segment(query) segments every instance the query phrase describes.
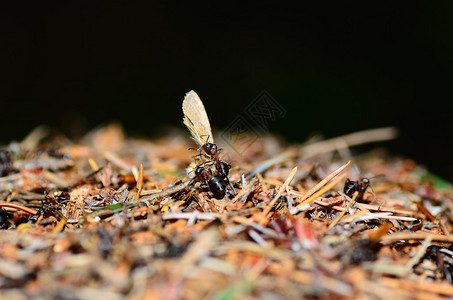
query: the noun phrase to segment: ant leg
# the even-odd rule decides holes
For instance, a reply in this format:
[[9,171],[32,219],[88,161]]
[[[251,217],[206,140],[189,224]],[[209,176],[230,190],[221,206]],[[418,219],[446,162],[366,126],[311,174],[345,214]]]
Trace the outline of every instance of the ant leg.
[[230,181],[228,180],[229,185],[232,190],[234,195],[236,195],[236,193],[235,189]]
[[371,190],[372,192],[372,197],[373,195],[372,199],[372,202],[375,202],[376,198],[375,192],[374,191],[371,185],[368,185],[368,186]]
[[206,157],[206,155],[202,153],[200,153],[191,157],[194,158],[204,156]]
[[192,150],[199,151],[201,150],[203,146],[198,147],[200,148],[191,148],[193,147],[188,148],[188,150]]

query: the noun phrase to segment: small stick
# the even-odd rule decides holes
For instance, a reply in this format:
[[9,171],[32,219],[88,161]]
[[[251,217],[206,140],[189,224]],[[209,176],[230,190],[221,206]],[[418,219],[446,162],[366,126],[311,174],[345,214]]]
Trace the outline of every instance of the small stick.
[[147,196],[152,195],[157,193],[162,192],[162,189],[152,189],[150,190],[142,190],[141,195],[142,196]]
[[419,210],[420,211],[432,222],[433,222],[437,219],[423,206],[423,204],[419,202],[415,202],[416,205]]
[[195,196],[199,205],[203,210],[203,211],[208,213],[212,213],[212,211],[207,201],[206,200],[205,196],[201,193],[197,193]]
[[161,198],[165,197],[178,192],[188,187],[192,182],[192,180],[188,180],[180,184],[166,189],[161,191],[161,192],[146,196],[140,198],[135,202],[146,202],[150,201],[153,202],[158,199]]
[[64,179],[60,176],[52,172],[46,170],[43,174],[44,178],[51,182],[52,182],[61,188],[66,188],[70,186],[70,184]]
[[48,135],[50,131],[48,127],[42,125],[35,128],[22,140],[20,144],[22,148],[28,151],[31,151],[35,149],[38,145],[41,140]]
[[91,168],[92,168],[93,171],[95,171],[99,169],[99,166],[98,165],[93,158],[90,157],[88,160],[89,163]]
[[257,178],[253,178],[246,186],[242,188],[240,192],[233,198],[231,202],[234,203],[240,200],[242,201],[240,202],[245,202],[245,201],[250,193],[254,190],[253,189],[258,181],[258,179]]
[[308,198],[303,201],[302,203],[298,204],[298,206],[313,202],[315,199],[329,190],[334,186],[346,176],[346,174],[343,174],[328,184],[312,195]]
[[[401,280],[401,279],[386,277],[382,277],[381,281],[384,288],[387,287],[390,289],[403,289],[409,291],[411,291],[412,295],[419,295],[418,299],[424,299],[421,295],[423,293],[432,293],[430,296],[434,297],[432,294],[440,294],[444,296],[453,296],[453,286],[450,284],[445,284],[445,282],[433,283],[434,282],[411,281],[408,279]],[[437,299],[446,299],[444,298],[439,298]]]
[[302,202],[301,203],[312,195],[322,187],[328,183],[328,182],[346,169],[349,165],[351,161],[348,161],[348,162],[333,172],[316,185],[312,188],[303,196],[298,200]]
[[137,181],[135,182],[138,182],[139,172],[139,171],[135,165],[134,164],[131,168],[131,171],[133,175],[135,180]]
[[104,152],[104,158],[106,159],[115,165],[127,171],[131,171],[131,165],[126,162],[113,153],[109,151],[105,151],[107,152]]
[[62,231],[64,228],[66,224],[66,220],[64,218],[60,218],[60,220],[58,224],[54,227],[51,233],[52,236]]
[[316,200],[312,201],[316,204],[330,208],[341,211],[345,211],[346,209],[343,207],[335,205],[333,205],[329,203],[316,199]]
[[251,179],[254,175],[259,174],[268,169],[274,165],[290,160],[292,156],[295,156],[289,151],[287,151],[275,157],[273,157],[261,163],[246,175],[246,179]]
[[367,210],[372,211],[391,212],[397,214],[403,214],[417,216],[422,216],[418,213],[413,211],[408,210],[385,207],[377,205],[373,205],[362,203],[357,203],[358,208]]
[[0,202],[0,207],[14,208],[17,209],[24,211],[33,215],[34,215],[37,213],[36,210],[24,206],[19,204],[8,202]]
[[378,242],[382,236],[388,232],[393,226],[394,225],[390,222],[386,222],[386,223],[379,225],[377,229],[369,230],[371,231],[366,232],[366,237],[367,235],[368,239],[374,242]]
[[162,219],[164,220],[181,219],[185,219],[189,220],[195,217],[195,219],[202,220],[214,220],[220,217],[220,214],[212,213],[208,213],[196,211],[188,213],[167,213],[162,215]]
[[452,236],[448,236],[429,233],[421,232],[417,232],[413,233],[409,232],[399,232],[395,233],[386,235],[381,238],[381,242],[395,242],[401,240],[424,240],[428,238],[428,237],[432,237],[432,241],[448,243],[452,243],[453,245],[453,238]]
[[127,189],[124,189],[121,193],[120,197],[118,201],[119,203],[123,203],[126,202],[127,198],[128,198],[129,192]]
[[134,200],[138,200],[140,198],[141,190],[142,192],[143,182],[143,177],[144,169],[143,164],[140,164],[139,173],[139,175],[136,187],[135,189]]
[[290,184],[294,177],[297,171],[297,167],[294,167],[287,178],[284,183],[280,188],[277,194],[268,205],[264,208],[263,213],[264,216],[267,216],[275,205],[278,200],[282,194],[286,189],[286,187]]
[[38,226],[43,219],[45,217],[42,215],[40,215],[37,220],[35,224],[35,226]]
[[382,212],[378,213],[370,213],[355,217],[356,214],[350,216],[351,219],[348,218],[348,221],[344,220],[344,221],[349,222],[359,222],[367,220],[378,219],[389,219],[404,221],[417,221],[418,219],[416,218],[404,216],[394,216],[389,212]]
[[98,164],[96,163],[94,159],[90,157],[88,160],[89,163],[91,168],[92,168],[93,172],[95,172],[97,179],[102,182],[99,172],[100,171],[99,168]]
[[315,155],[324,154],[336,150],[357,145],[388,140],[396,138],[398,132],[395,127],[382,127],[384,128],[379,128],[361,131],[326,140],[303,146],[300,149],[300,155],[303,157],[311,157]]
[[447,228],[446,227],[445,223],[445,219],[440,219],[439,222],[440,225],[442,230],[443,230],[444,234],[448,236],[451,234],[449,233]]
[[422,246],[416,255],[413,257],[411,259],[406,265],[406,269],[407,273],[409,273],[415,265],[422,257],[425,253],[427,249],[431,243],[432,239],[433,239],[432,236],[428,236],[424,242],[423,242]]
[[265,239],[264,238],[260,236],[258,232],[252,229],[248,231],[249,236],[259,245],[263,248],[269,248],[269,246]]
[[1,177],[0,178],[0,183],[2,183],[12,181],[18,180],[22,178],[22,175],[19,173],[15,174],[12,174],[7,176]]

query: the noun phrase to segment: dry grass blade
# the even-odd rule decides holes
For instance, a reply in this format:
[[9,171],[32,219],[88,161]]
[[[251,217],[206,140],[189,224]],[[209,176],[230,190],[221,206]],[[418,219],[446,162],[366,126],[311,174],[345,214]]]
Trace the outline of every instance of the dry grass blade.
[[283,162],[288,161],[294,156],[294,151],[286,151],[286,152],[279,155],[271,158],[261,163],[246,175],[247,179],[251,178],[257,174],[264,172],[264,171],[273,166]]
[[88,160],[88,162],[92,170],[96,175],[96,178],[100,181],[102,182],[102,178],[99,173],[99,172],[101,169],[100,168],[94,159],[90,157]]
[[28,151],[30,151],[36,148],[41,140],[48,135],[50,131],[48,127],[43,125],[42,125],[35,128],[23,139],[21,143],[21,147]]
[[239,192],[232,200],[231,202],[234,203],[238,201],[240,201],[244,202],[247,198],[247,196],[251,193],[255,186],[258,181],[258,179],[257,178],[253,178],[247,185],[248,186],[243,187]]
[[149,202],[151,203],[159,199],[181,191],[189,187],[191,183],[191,179],[186,181],[180,184],[173,186],[161,191],[151,195],[144,196],[140,198],[136,201],[134,202]]
[[295,175],[297,171],[297,167],[294,167],[288,176],[283,185],[282,185],[277,193],[277,194],[265,208],[264,207],[263,214],[264,216],[268,216],[268,215],[282,194],[286,189],[294,178]]
[[221,214],[210,213],[206,213],[197,211],[190,213],[167,213],[162,216],[162,219],[165,220],[184,219],[187,220],[193,219],[197,220],[206,220],[210,221],[215,220],[221,217]]
[[342,174],[337,178],[333,180],[316,192],[299,204],[296,206],[298,207],[302,206],[306,204],[311,203],[318,197],[325,193],[331,189],[339,182],[343,180],[346,175],[347,174]]
[[133,167],[115,154],[109,151],[105,151],[107,152],[104,152],[104,157],[113,164],[127,171],[131,171],[131,167]]
[[66,224],[66,222],[65,218],[60,218],[59,222],[58,222],[57,226],[54,227],[51,233],[51,235],[55,235],[63,230]]
[[36,210],[16,203],[6,202],[0,202],[0,207],[4,207],[18,209],[24,211],[33,215],[37,214],[36,213]]
[[397,214],[404,214],[420,217],[422,216],[418,212],[405,209],[402,209],[389,207],[377,205],[373,205],[362,203],[357,203],[357,206],[361,209],[365,209],[371,211],[391,212]]
[[191,244],[189,248],[180,260],[179,265],[180,272],[175,273],[183,276],[186,275],[186,271],[189,270],[190,266],[208,254],[210,250],[214,247],[218,240],[219,236],[217,231],[213,229],[209,229],[197,235],[197,238],[193,244]]
[[52,182],[60,188],[66,188],[70,186],[70,184],[63,178],[52,172],[46,170],[43,174],[44,178],[45,178],[51,182]]
[[449,243],[453,243],[453,237],[451,236],[441,235],[424,232],[396,232],[398,233],[389,234],[382,237],[381,240],[383,242],[395,242],[401,240],[425,240],[432,237],[432,241],[438,242]]
[[331,180],[345,170],[349,165],[351,161],[348,161],[348,162],[330,174],[320,182],[312,188],[303,196],[299,199],[300,204],[298,205],[304,204],[304,201],[314,194],[324,186]]
[[432,239],[432,236],[428,236],[426,240],[423,242],[422,246],[414,257],[412,257],[410,261],[406,264],[406,269],[407,273],[409,273],[415,265],[415,264],[419,262],[419,261],[425,253],[427,249],[431,243]]
[[382,127],[384,128],[379,128],[361,131],[330,139],[303,146],[300,149],[300,155],[304,157],[310,157],[316,155],[327,153],[343,148],[368,143],[388,140],[396,138],[398,134],[398,130],[394,127]]
[[197,201],[199,205],[202,209],[204,212],[208,212],[208,213],[212,212],[212,211],[207,200],[207,199],[203,193],[197,193],[195,196]]
[[136,187],[135,189],[134,200],[138,200],[140,197],[143,185],[143,184],[144,169],[143,164],[140,164],[139,173],[139,175]]

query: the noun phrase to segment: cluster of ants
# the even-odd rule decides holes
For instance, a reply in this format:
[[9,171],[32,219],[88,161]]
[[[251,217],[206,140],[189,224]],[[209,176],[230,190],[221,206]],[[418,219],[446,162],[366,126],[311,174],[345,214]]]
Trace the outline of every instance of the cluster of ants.
[[[235,194],[234,188],[228,178],[229,172],[231,165],[221,160],[219,156],[221,149],[218,149],[216,144],[207,142],[197,149],[193,148],[189,149],[199,151],[199,153],[193,157],[199,157],[202,162],[197,165],[195,169],[195,176],[192,182],[201,182],[200,186],[202,190],[211,192],[216,199],[223,199],[225,195],[231,196]],[[357,181],[346,180],[343,191],[347,196],[352,197],[355,192],[358,192],[357,201],[361,201],[367,189],[371,187],[369,178],[363,178]],[[373,199],[374,201],[374,192],[372,189]]]
[[[216,199],[223,199],[226,194],[230,196],[235,194],[234,188],[228,178],[230,167],[232,166],[224,161],[220,160],[219,154],[222,149],[218,149],[217,144],[207,142],[197,149],[191,148],[189,149],[199,151],[199,154],[193,157],[199,157],[202,162],[204,157],[205,161],[198,164],[195,170],[195,176],[192,182],[201,182],[200,186],[202,190],[211,192]],[[367,189],[371,187],[369,178],[363,178],[357,181],[346,180],[343,191],[347,196],[352,197],[355,192],[358,192],[357,201],[361,201]],[[372,189],[373,198],[374,200],[374,192]],[[216,175],[213,174],[213,168]]]
[[210,191],[216,199],[223,199],[225,195],[234,196],[235,192],[234,188],[228,178],[230,167],[232,166],[224,161],[220,160],[219,154],[221,150],[217,146],[216,144],[208,142],[196,149],[192,148],[190,149],[201,152],[193,157],[199,157],[199,160],[203,161],[197,165],[195,169],[195,176],[192,182],[201,182],[200,186],[203,191]]

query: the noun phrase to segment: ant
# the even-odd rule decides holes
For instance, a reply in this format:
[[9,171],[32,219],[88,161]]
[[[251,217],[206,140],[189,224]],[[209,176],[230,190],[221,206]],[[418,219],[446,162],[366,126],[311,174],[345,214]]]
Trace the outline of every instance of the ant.
[[218,149],[217,145],[214,143],[208,142],[209,138],[209,134],[208,136],[207,134],[205,143],[202,145],[197,149],[193,148],[188,148],[191,150],[201,151],[200,152],[199,154],[194,156],[195,157],[204,157],[209,159],[214,162],[215,166],[219,173],[221,172],[221,168],[219,155],[222,149]]
[[202,150],[207,154],[203,154],[201,153],[198,155],[196,156],[206,156],[216,161],[220,160],[219,159],[219,154],[221,150],[222,149],[218,149],[217,145],[213,143],[205,143],[197,149],[195,150],[199,151]]
[[33,216],[28,220],[32,223],[36,223],[39,220],[53,216],[66,220],[66,216],[63,214],[61,210],[64,204],[70,201],[70,195],[66,192],[54,192],[53,197],[46,194],[43,201],[42,199],[42,207],[37,210]]
[[[235,192],[234,188],[228,178],[229,172],[231,166],[227,163],[221,160],[219,156],[221,149],[219,149],[215,143],[208,142],[210,136],[207,136],[206,142],[197,149],[189,148],[193,150],[200,151],[201,152],[193,157],[200,157],[201,163],[196,167],[195,171],[196,179],[202,180],[201,187],[206,190],[210,191],[216,199],[222,199],[227,192],[231,191]],[[202,158],[208,159],[204,163]],[[209,167],[214,165],[214,168]],[[204,167],[208,165],[208,168]]]
[[212,175],[211,169],[204,167],[204,164],[200,164],[195,171],[196,178],[200,178],[204,180],[201,184],[201,186],[203,189],[211,191],[211,192],[216,199],[222,199],[228,191],[228,184],[232,189],[232,186],[228,178],[228,174],[231,167],[227,162],[220,161],[220,168],[223,172],[220,172],[216,175]]
[[219,173],[224,173],[224,170],[222,170],[222,166],[219,154],[221,151],[221,149],[218,149],[217,145],[213,143],[205,143],[197,149],[191,148],[190,149],[198,151],[200,151],[201,152],[193,157],[204,157],[209,159],[212,161],[216,168]]
[[344,193],[350,197],[353,197],[354,194],[357,190],[358,194],[358,195],[356,199],[358,201],[364,200],[363,199],[364,194],[369,187],[372,191],[373,195],[373,200],[375,199],[375,195],[373,190],[370,184],[370,180],[367,178],[363,178],[360,180],[356,181],[352,181],[348,178],[345,183],[343,191],[344,191]]

